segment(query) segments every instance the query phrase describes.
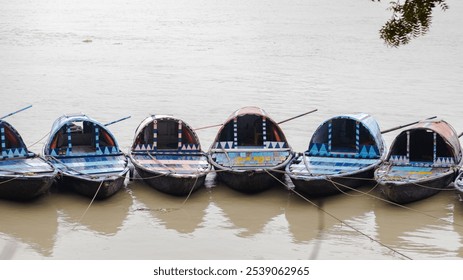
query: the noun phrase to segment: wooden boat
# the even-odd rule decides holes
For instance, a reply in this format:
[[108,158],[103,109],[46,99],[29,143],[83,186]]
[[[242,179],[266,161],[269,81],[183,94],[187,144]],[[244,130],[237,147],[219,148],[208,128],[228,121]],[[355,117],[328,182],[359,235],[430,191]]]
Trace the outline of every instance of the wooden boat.
[[223,182],[233,189],[246,193],[257,193],[279,184],[278,180],[282,179],[284,175],[284,169],[293,156],[293,152],[286,139],[282,131],[276,122],[269,117],[265,111],[257,107],[244,107],[232,113],[219,130],[215,139],[212,144],[208,153],[210,161],[216,171],[217,179]]
[[53,125],[48,140],[44,147],[43,153],[48,160],[60,171],[61,177],[58,182],[58,189],[65,190],[71,190],[88,197],[99,199],[103,199],[109,197],[124,187],[126,175],[129,171],[128,160],[126,156],[120,149],[114,136],[106,127],[106,126],[83,114],[78,114],[74,115],[65,115],[57,119]]
[[317,128],[310,141],[308,149],[303,153],[298,154],[286,167],[286,172],[295,186],[295,190],[305,195],[312,196],[323,196],[335,194],[357,188],[365,183],[369,183],[368,179],[373,180],[375,168],[379,165],[386,155],[385,144],[376,120],[370,114],[361,113],[357,114],[349,114],[332,117],[324,122]]
[[188,195],[204,185],[206,176],[211,169],[211,167],[207,160],[207,155],[202,151],[199,139],[195,132],[188,124],[181,120],[170,116],[162,115],[154,115],[148,117],[142,121],[136,130],[135,136],[129,156],[137,172],[146,183],[152,187],[162,192],[173,195],[180,196]]
[[23,140],[18,132],[7,122],[0,119],[0,137],[1,141],[0,152],[0,198],[16,200],[30,200],[48,192],[57,174],[55,168],[43,158],[28,150]]
[[396,203],[403,204],[423,199],[431,196],[448,187],[449,184],[455,180],[458,168],[462,160],[462,153],[459,140],[453,127],[443,120],[426,120],[418,123],[409,129],[402,131],[394,140],[392,144],[386,160],[375,172],[375,178],[380,185],[381,194],[391,201]]
[[463,201],[463,172],[461,172],[457,177],[454,183],[454,186],[458,194],[460,201]]

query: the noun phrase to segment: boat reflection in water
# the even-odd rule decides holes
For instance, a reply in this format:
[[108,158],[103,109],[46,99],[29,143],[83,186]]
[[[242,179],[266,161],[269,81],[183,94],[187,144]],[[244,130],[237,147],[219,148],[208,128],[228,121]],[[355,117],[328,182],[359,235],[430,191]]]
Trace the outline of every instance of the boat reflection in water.
[[196,191],[194,195],[184,197],[174,196],[160,192],[153,192],[152,188],[147,188],[141,180],[134,180],[130,185],[134,199],[138,202],[135,207],[134,211],[138,212],[140,211],[149,213],[151,217],[163,225],[167,229],[171,229],[183,234],[189,234],[195,232],[203,221],[206,209],[209,203],[209,192],[206,188],[201,188]]
[[[342,228],[345,234],[358,234],[342,223],[344,222],[355,227],[363,227],[368,222],[363,219],[371,214],[371,205],[376,200],[370,196],[355,192],[351,192],[348,194],[342,194],[338,196],[331,196],[320,198],[302,198],[295,193],[291,196],[285,209],[285,216],[288,222],[291,234],[295,243],[301,243],[313,241],[326,240],[323,235],[328,234],[332,231],[337,231],[337,235]],[[367,192],[372,188],[366,186],[358,188],[358,191]]]
[[108,236],[115,235],[122,227],[124,222],[127,218],[133,203],[133,200],[128,189],[123,188],[108,199],[104,200],[95,200],[90,204],[89,200],[82,196],[73,192],[66,192],[52,193],[53,203],[59,212],[61,218],[65,221],[71,224],[71,229],[74,230],[84,227],[91,231],[95,232],[99,234]]
[[[25,243],[34,251],[44,257],[50,257],[53,253],[53,251],[57,237],[58,227],[58,215],[55,207],[51,204],[49,195],[45,195],[31,203],[27,203],[7,201],[2,200],[0,204],[0,236],[5,235],[15,243]],[[7,257],[14,258],[18,253],[13,247]],[[30,257],[30,252],[25,255]],[[4,248],[0,248],[0,253]]]
[[463,209],[456,209],[452,210],[457,202],[455,193],[451,191],[443,191],[438,194],[425,200],[415,202],[407,205],[407,207],[400,207],[396,205],[383,205],[377,204],[378,207],[374,210],[379,241],[393,248],[399,252],[413,259],[439,259],[462,258],[462,246],[461,242],[462,236],[458,234],[463,226],[463,221],[461,218],[463,213]]
[[213,190],[211,196],[211,200],[213,204],[222,210],[224,218],[231,222],[231,227],[238,229],[237,236],[242,237],[250,237],[263,232],[266,225],[278,216],[283,214],[288,197],[288,191],[283,187],[276,187],[264,192],[258,194],[258,197],[244,193],[234,191],[223,184],[218,183]]
[[[459,233],[459,239],[463,241],[463,232],[460,230],[463,229],[463,203],[460,199],[460,195],[455,195],[454,199],[453,216],[454,227],[457,228],[457,227],[459,228],[454,231]],[[463,258],[463,242],[460,242],[460,244],[458,252],[458,258]]]

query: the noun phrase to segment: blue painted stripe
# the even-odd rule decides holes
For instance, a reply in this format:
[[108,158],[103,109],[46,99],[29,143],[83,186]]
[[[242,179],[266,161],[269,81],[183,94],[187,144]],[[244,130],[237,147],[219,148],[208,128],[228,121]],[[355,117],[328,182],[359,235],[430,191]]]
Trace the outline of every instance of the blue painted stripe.
[[430,167],[425,167],[407,166],[393,166],[392,165],[391,170],[397,171],[412,172],[429,172],[434,168]]
[[336,164],[340,163],[347,164],[371,164],[379,161],[377,160],[379,159],[373,159],[353,158],[342,158],[322,157],[313,157],[309,156],[308,158],[306,155],[306,161],[312,163],[322,163],[327,164],[331,163]]
[[334,175],[344,173],[348,173],[363,169],[368,167],[374,164],[379,164],[379,160],[369,159],[336,158],[336,160],[332,158],[320,157],[306,157],[307,166],[305,165],[303,160],[299,157],[300,163],[298,164],[293,164],[290,166],[290,170],[293,174],[298,175]]

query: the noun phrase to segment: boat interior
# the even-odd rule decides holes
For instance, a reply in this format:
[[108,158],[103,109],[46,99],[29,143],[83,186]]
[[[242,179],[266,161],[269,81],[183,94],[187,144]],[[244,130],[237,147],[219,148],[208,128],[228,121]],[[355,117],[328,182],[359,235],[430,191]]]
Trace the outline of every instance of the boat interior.
[[69,152],[81,154],[84,153],[96,153],[99,149],[103,149],[106,147],[115,147],[115,141],[105,128],[88,121],[82,121],[78,122],[71,122],[61,128],[55,135],[50,145],[50,149],[60,151],[56,154],[69,154]]
[[160,119],[156,121],[156,134],[155,131],[155,124],[152,122],[143,128],[141,132],[137,135],[132,148],[139,146],[151,147],[155,146],[157,150],[165,151],[176,150],[186,145],[199,145],[198,141],[193,132],[185,125],[177,120],[165,119]]
[[19,157],[26,156],[30,155],[23,141],[17,132],[8,124],[6,122],[0,121],[0,137],[1,141],[0,150],[0,159]]
[[[314,134],[311,141],[311,147],[309,147],[311,154],[315,156],[335,154],[357,154],[362,153],[363,148],[366,147],[370,150],[365,153],[369,154],[374,152],[377,153],[375,141],[373,137],[366,127],[362,123],[358,123],[356,120],[344,118],[336,118],[322,125]],[[313,144],[319,145],[315,152]],[[357,144],[357,136],[359,140]],[[358,130],[357,131],[357,123],[358,125]]]
[[[236,127],[237,129],[237,146],[240,148],[246,148],[258,147],[260,148],[266,144],[263,142],[287,142],[284,135],[277,125],[267,119],[265,119],[261,116],[255,115],[244,115],[237,117]],[[230,121],[223,127],[218,139],[219,142],[234,141],[234,121]]]
[[393,146],[391,148],[390,155],[390,160],[395,163],[427,165],[445,165],[453,162],[455,154],[454,155],[450,146],[441,136],[432,130],[419,129],[417,130],[411,130],[400,134],[395,141]]

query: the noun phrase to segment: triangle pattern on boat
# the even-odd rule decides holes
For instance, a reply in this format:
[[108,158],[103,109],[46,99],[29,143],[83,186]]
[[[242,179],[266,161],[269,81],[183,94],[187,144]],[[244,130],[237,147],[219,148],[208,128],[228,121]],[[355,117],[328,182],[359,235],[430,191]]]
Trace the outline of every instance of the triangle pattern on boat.
[[320,155],[328,155],[328,152],[326,148],[325,144],[321,144],[321,146],[319,150]]
[[369,156],[370,158],[374,158],[378,156],[378,152],[377,154],[375,147],[373,146],[370,147]]
[[361,158],[367,158],[369,154],[367,150],[367,148],[364,144],[364,147],[363,145],[359,154]]
[[317,155],[318,153],[318,151],[317,144],[312,144],[312,146],[309,151],[309,154],[312,155]]

